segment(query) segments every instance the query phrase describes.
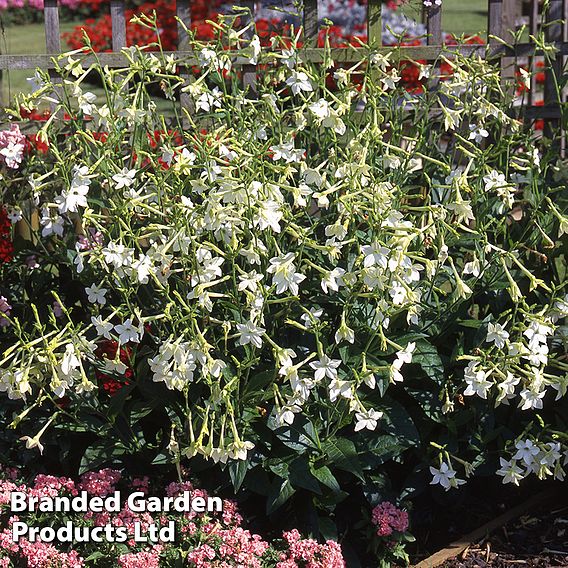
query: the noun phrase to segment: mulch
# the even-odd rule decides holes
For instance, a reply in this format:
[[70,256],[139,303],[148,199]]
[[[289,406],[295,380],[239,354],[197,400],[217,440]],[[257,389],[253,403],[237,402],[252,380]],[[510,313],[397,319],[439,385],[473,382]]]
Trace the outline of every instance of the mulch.
[[480,542],[473,544],[457,557],[445,562],[441,568],[568,568],[568,506],[560,503],[524,515],[495,531]]

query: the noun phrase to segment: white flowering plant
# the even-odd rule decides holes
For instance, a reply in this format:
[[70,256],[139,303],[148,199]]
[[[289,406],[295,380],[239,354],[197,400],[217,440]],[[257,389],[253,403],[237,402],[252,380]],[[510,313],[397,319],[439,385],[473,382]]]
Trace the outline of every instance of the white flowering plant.
[[[174,464],[212,472],[211,483],[231,482],[235,490],[263,495],[269,513],[285,505],[291,513],[308,510],[323,534],[336,506],[365,494],[373,506],[404,491],[408,497],[431,482],[447,490],[464,485],[470,476],[492,472],[515,484],[528,475],[563,478],[568,455],[565,422],[567,377],[566,342],[567,169],[553,146],[522,125],[495,64],[475,57],[440,55],[453,72],[440,78],[437,65],[426,70],[436,88],[413,94],[401,87],[396,49],[386,55],[361,45],[357,63],[336,65],[330,50],[315,64],[292,37],[273,40],[272,47],[261,50],[257,35],[234,30],[228,18],[213,45],[189,40],[197,59],[186,62],[138,47],[123,50],[128,66],[110,70],[80,51],[58,57],[55,78],[37,70],[35,92],[17,101],[27,111],[47,102],[56,109],[37,135],[48,147],[46,155],[32,154],[2,175],[2,200],[24,213],[18,221],[15,260],[1,265],[3,308],[0,373],[6,452],[14,454],[17,439],[29,449],[88,469],[121,463]],[[262,66],[254,88],[243,88],[240,64]],[[87,81],[95,74],[104,86],[104,98],[89,92]],[[178,67],[182,62],[199,68],[190,80]],[[165,94],[159,109],[152,94],[158,87]],[[23,261],[34,255],[33,270]]]

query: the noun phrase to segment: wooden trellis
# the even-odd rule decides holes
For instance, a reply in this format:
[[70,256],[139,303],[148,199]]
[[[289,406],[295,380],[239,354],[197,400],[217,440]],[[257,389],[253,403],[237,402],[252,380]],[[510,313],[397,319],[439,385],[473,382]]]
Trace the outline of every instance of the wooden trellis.
[[[513,27],[520,0],[488,0],[488,29],[489,46],[477,45],[443,46],[443,4],[424,9],[424,20],[428,34],[426,46],[402,46],[396,50],[397,56],[406,59],[436,60],[442,52],[458,51],[465,55],[476,55],[501,58],[504,74],[512,58],[528,58],[529,65],[534,66],[534,58],[539,55],[539,48],[532,42],[518,43],[512,47],[505,45],[502,40],[510,41],[508,30]],[[529,105],[525,115],[530,119],[541,118],[545,120],[547,133],[564,126],[561,122],[561,100],[558,96],[554,83],[560,79],[568,51],[568,0],[549,0],[549,8],[544,17],[540,12],[543,0],[531,0],[529,29],[534,36],[539,28],[539,22],[544,19],[544,31],[548,42],[552,42],[558,50],[556,60],[546,72],[543,107],[535,105],[534,92],[530,92]],[[58,0],[44,0],[46,54],[26,55],[0,55],[0,70],[33,69],[38,68],[53,69],[52,57],[61,52]],[[126,66],[127,60],[120,51],[126,44],[125,0],[110,0],[110,11],[112,22],[112,52],[98,54],[101,63],[112,68]],[[304,57],[315,62],[323,62],[324,50],[317,47],[318,23],[318,0],[304,0],[303,18],[304,36],[308,46]],[[382,44],[381,0],[368,0],[367,9],[368,34],[369,42],[377,52],[390,52],[392,48]],[[178,50],[170,53],[190,65],[198,62],[189,48],[188,38],[183,26],[178,24]],[[331,51],[333,60],[339,62],[355,62],[361,56],[357,49],[336,48]],[[189,27],[191,22],[191,0],[177,0],[176,9],[179,20]],[[245,60],[237,59],[236,63],[244,66],[244,84],[253,87],[256,80],[256,70]],[[241,0],[234,3],[247,8],[254,14],[255,0]],[[191,100],[186,96],[181,100],[182,105],[189,107]]]

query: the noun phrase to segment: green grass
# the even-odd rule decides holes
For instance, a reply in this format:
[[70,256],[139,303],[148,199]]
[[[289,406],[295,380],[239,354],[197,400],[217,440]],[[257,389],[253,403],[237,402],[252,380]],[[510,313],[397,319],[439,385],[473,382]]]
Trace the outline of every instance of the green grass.
[[[443,30],[457,34],[473,34],[485,31],[487,26],[487,0],[443,0],[443,17],[442,26]],[[0,37],[0,52],[11,54],[24,54],[45,53],[45,37],[43,24],[30,24],[19,26],[11,26],[5,29],[4,35]],[[33,75],[31,70],[4,72],[2,90],[2,100],[7,102],[12,94],[20,92],[30,92],[26,77]],[[404,9],[409,17],[417,17],[418,13],[414,4]],[[77,23],[66,22],[61,24],[61,32],[71,31]]]

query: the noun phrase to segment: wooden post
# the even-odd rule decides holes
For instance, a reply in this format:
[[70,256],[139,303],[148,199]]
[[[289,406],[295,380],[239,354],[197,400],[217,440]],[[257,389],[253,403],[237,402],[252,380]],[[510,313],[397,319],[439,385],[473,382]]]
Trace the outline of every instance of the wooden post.
[[[257,70],[256,65],[250,64],[245,64],[242,69],[243,77],[243,87],[246,94],[247,90],[249,95],[254,97],[256,95],[257,87],[256,83],[257,79]],[[254,19],[255,4],[254,0],[240,0],[240,5],[248,10],[248,11],[241,16],[241,20],[245,28],[251,24],[253,25],[245,32],[244,37],[249,40],[254,36],[254,27],[255,17]]]
[[[178,40],[177,45],[178,51],[189,51],[189,35],[185,28],[189,29],[191,22],[191,12],[189,0],[177,0],[176,5],[176,14],[179,20],[177,28],[178,34]],[[180,97],[180,102],[182,114],[182,126],[185,130],[188,126],[189,122],[185,113],[193,114],[194,110],[193,98],[186,92],[181,92]],[[189,84],[192,78],[186,66],[182,65],[180,68],[180,76],[184,82],[184,86]]]
[[[46,46],[46,53],[49,55],[55,55],[61,52],[59,13],[58,0],[44,0],[44,7],[45,30]],[[50,69],[49,74],[54,83],[59,83],[61,79],[56,76],[54,69]],[[51,102],[50,106],[52,112],[55,112],[56,104]],[[61,99],[61,93],[60,88],[56,88],[57,97]]]
[[[517,28],[517,24],[521,14],[521,0],[503,0],[503,10],[502,37],[506,42],[510,44],[514,42],[514,33]],[[515,77],[516,66],[514,58],[506,57],[508,58],[502,58],[502,73],[503,77],[509,80]]]
[[[560,113],[561,93],[558,92],[558,85],[561,81],[563,57],[557,53],[555,60],[546,63],[545,70],[544,99],[544,105]],[[547,42],[558,42],[562,40],[563,30],[563,26],[561,21],[564,11],[563,0],[550,0],[549,9],[546,15],[546,26],[545,33]],[[551,139],[560,133],[557,132],[560,126],[560,116],[553,118],[545,119],[544,132],[545,136]],[[559,144],[558,149],[561,149]]]
[[118,52],[127,45],[126,38],[125,4],[123,0],[111,0],[110,5],[110,10],[112,26],[112,50]]
[[434,4],[433,5],[424,9],[424,16],[427,32],[427,45],[442,45],[442,6]]
[[[539,0],[532,0],[530,8],[529,25],[529,31],[531,36],[536,37],[538,29],[539,17]],[[536,81],[534,79],[534,75],[536,72],[536,59],[534,56],[529,58],[529,71],[531,74],[531,87],[529,93],[529,106],[532,107],[535,105]]]
[[317,0],[304,0],[303,20],[304,42],[307,44],[312,44],[317,47],[318,35],[318,13]]
[[367,30],[368,44],[377,47],[381,47],[382,43],[382,0],[368,0],[367,13]]

